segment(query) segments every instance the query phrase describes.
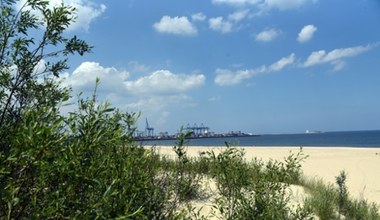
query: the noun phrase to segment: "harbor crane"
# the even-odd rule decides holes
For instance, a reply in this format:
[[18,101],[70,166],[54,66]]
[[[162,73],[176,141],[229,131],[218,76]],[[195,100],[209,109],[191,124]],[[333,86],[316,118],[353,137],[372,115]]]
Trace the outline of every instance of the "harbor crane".
[[146,125],[145,132],[147,137],[153,137],[154,135],[154,128],[152,127],[150,127],[147,117],[146,120]]
[[205,126],[204,126],[203,122],[199,127],[196,123],[192,126],[189,125],[191,124],[187,124],[186,128],[184,128],[188,131],[192,131],[194,135],[198,136],[201,135],[207,135],[209,132],[209,127]]

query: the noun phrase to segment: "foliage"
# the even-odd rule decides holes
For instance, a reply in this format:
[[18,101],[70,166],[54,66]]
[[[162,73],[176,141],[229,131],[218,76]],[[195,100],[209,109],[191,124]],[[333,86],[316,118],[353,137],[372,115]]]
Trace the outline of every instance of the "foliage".
[[338,205],[339,213],[341,213],[345,212],[344,208],[345,208],[348,198],[348,194],[346,185],[346,181],[347,175],[345,171],[341,171],[339,175],[339,176],[336,177],[336,183],[338,186]]
[[0,122],[0,148],[6,155],[9,148],[9,141],[14,133],[13,129],[22,121],[22,116],[26,109],[40,108],[48,106],[54,108],[58,108],[60,103],[68,99],[69,95],[69,89],[61,87],[58,82],[53,78],[59,76],[61,72],[68,68],[67,63],[69,54],[78,54],[82,55],[90,51],[91,47],[84,41],[79,39],[75,36],[67,38],[64,32],[74,20],[75,9],[64,5],[57,6],[53,8],[49,7],[49,1],[43,0],[28,0],[22,5],[21,9],[17,11],[16,6],[17,0],[2,0],[0,7]]
[[316,215],[322,220],[333,219],[337,219],[336,212],[336,206],[335,206],[337,199],[336,191],[332,185],[327,185],[321,180],[311,180],[304,184],[309,191],[311,196],[306,199],[305,204],[306,206],[311,208]]
[[[39,218],[61,218],[65,217],[76,218],[107,218],[140,216],[142,218],[152,218],[164,212],[164,199],[160,194],[162,190],[154,185],[155,169],[152,155],[144,149],[134,145],[130,138],[132,133],[127,128],[133,126],[130,121],[131,115],[110,108],[108,103],[96,105],[95,95],[92,99],[79,101],[79,110],[66,118],[58,115],[56,111],[47,108],[42,111],[32,110],[25,111],[22,118],[22,126],[18,128],[16,137],[11,145],[10,156],[1,162],[9,169],[2,173],[2,187],[0,216],[11,218],[24,218],[28,217]],[[144,166],[144,173],[140,170]]]
[[371,204],[366,201],[362,200],[349,199],[349,194],[346,186],[347,174],[345,171],[341,171],[339,175],[336,178],[336,183],[338,187],[337,191],[338,197],[338,210],[340,214],[344,216],[348,219],[380,219],[380,213],[378,213],[378,207],[375,206],[375,204]]
[[289,206],[289,199],[286,192],[290,182],[298,180],[299,176],[295,174],[301,174],[299,162],[303,158],[301,152],[296,156],[290,155],[285,161],[285,163],[274,161],[270,161],[266,164],[258,160],[249,163],[244,160],[244,151],[236,148],[232,148],[226,143],[227,148],[217,155],[212,151],[207,152],[208,158],[210,162],[210,174],[216,181],[220,196],[216,201],[215,207],[225,219],[308,219],[311,212],[300,207],[294,212]]
[[176,153],[177,159],[176,165],[173,174],[174,174],[173,178],[175,187],[175,192],[178,197],[180,201],[187,201],[193,199],[197,197],[199,192],[201,176],[193,167],[194,160],[187,157],[185,146],[186,142],[186,138],[187,138],[192,134],[188,130],[185,134],[182,127],[179,132],[178,131],[179,135],[177,139],[177,144],[173,148],[174,152]]
[[310,180],[310,179],[301,181],[303,186],[308,189],[310,196],[305,200],[305,205],[313,211],[321,220],[326,219],[338,219],[342,218],[347,219],[371,219],[375,220],[380,219],[379,207],[373,203],[369,203],[364,200],[359,200],[351,198],[350,197],[345,184],[346,182],[347,176],[346,172],[342,171],[336,178],[337,188],[329,184],[325,184],[322,180],[318,179]]

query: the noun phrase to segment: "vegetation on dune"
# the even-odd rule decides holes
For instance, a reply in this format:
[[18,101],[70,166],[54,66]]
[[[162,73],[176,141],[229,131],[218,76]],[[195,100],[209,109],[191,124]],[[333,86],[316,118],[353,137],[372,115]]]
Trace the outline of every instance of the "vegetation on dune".
[[[380,219],[377,207],[366,202],[351,199],[345,185],[347,174],[342,172],[337,178],[337,186],[327,185],[319,181],[305,180],[302,176],[301,163],[306,157],[302,152],[291,154],[283,161],[264,162],[258,159],[246,162],[243,150],[227,145],[222,152],[207,151],[194,158],[188,157],[186,150],[186,139],[188,134],[182,133],[173,149],[176,157],[171,159],[160,154],[155,148],[145,149],[135,143],[132,136],[138,114],[123,112],[111,107],[109,103],[98,103],[96,95],[97,79],[93,96],[86,98],[78,97],[77,110],[64,116],[59,113],[60,106],[70,98],[70,89],[62,86],[56,78],[66,69],[68,56],[72,54],[83,55],[92,49],[86,42],[75,37],[67,38],[64,32],[75,17],[73,8],[62,5],[51,8],[47,0],[28,0],[19,12],[15,8],[16,0],[0,0],[0,172],[0,219],[198,219],[207,219],[213,217],[221,219],[313,219],[316,215],[321,219],[337,219],[343,216],[347,219]],[[203,183],[208,180],[215,181],[217,191],[212,212],[205,216],[190,204],[192,200],[207,199],[208,192]],[[289,188],[291,184],[299,184],[308,189],[309,195],[303,204],[295,206],[290,203]]]
[[376,204],[367,202],[368,201],[350,198],[346,185],[347,175],[346,171],[342,171],[336,178],[336,186],[324,183],[321,179],[305,179],[301,181],[301,185],[307,189],[309,196],[305,202],[305,206],[310,208],[321,220],[328,219],[372,219],[370,220],[380,219],[379,207]]

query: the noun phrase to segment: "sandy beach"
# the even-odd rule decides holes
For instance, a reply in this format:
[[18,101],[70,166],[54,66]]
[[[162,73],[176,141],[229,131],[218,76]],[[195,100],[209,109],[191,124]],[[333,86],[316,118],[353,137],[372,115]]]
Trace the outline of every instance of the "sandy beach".
[[[347,186],[352,197],[360,199],[365,199],[370,202],[374,202],[380,205],[380,148],[359,148],[337,147],[303,147],[304,153],[309,156],[302,164],[304,175],[309,178],[321,178],[325,181],[330,183],[335,184],[335,177],[343,170],[348,173]],[[258,147],[238,147],[245,150],[245,156],[248,161],[256,157],[265,161],[270,159],[283,160],[290,152],[297,153],[301,147],[281,147],[277,146],[269,147]],[[188,156],[198,156],[199,152],[206,151],[212,149],[218,152],[224,147],[200,147],[187,147]],[[172,147],[158,147],[159,152],[166,155],[170,155],[174,156],[174,152],[172,151]]]

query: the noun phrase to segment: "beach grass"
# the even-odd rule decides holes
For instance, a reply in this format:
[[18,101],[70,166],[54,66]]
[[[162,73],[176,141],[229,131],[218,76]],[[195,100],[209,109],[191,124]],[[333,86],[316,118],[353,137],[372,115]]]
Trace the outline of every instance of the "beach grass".
[[[248,160],[245,154],[247,148],[231,147],[227,145],[225,148],[211,149],[196,147],[182,147],[181,157],[192,155],[188,164],[190,170],[195,171],[204,178],[213,181],[215,185],[213,190],[215,195],[201,201],[202,194],[213,189],[209,187],[202,188],[198,181],[196,185],[198,194],[188,200],[192,204],[196,204],[197,210],[193,205],[190,213],[197,213],[197,218],[236,219],[312,219],[316,217],[320,219],[380,219],[378,205],[363,199],[354,198],[348,193],[346,183],[347,179],[346,172],[336,173],[336,184],[329,183],[320,178],[311,178],[304,175],[302,168],[303,162],[309,157],[301,150],[296,153],[291,153],[282,160],[275,159],[263,160],[257,157]],[[291,187],[297,185],[306,190],[302,200],[295,204],[291,195]],[[174,161],[181,162],[177,152],[177,157],[171,157],[171,164]],[[170,148],[166,148],[170,151],[159,152],[167,156],[171,155]],[[205,211],[203,207],[210,203],[214,204]]]

